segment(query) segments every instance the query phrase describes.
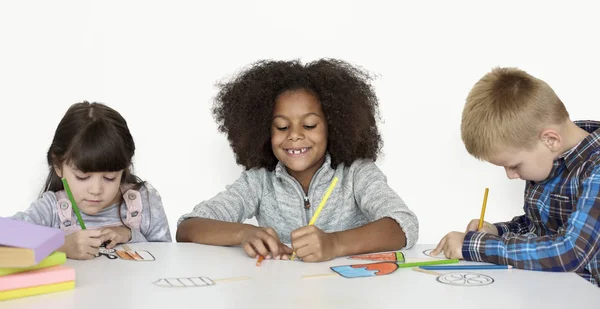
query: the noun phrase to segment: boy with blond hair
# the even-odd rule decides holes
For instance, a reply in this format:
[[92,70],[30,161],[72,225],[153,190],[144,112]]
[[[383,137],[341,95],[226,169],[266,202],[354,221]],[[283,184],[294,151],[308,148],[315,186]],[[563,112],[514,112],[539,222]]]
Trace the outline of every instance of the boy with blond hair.
[[575,272],[595,285],[600,285],[600,121],[571,121],[564,105],[549,85],[521,70],[513,68],[495,68],[476,83],[468,95],[462,116],[461,133],[466,149],[472,156],[504,168],[509,179],[521,179],[526,181],[524,215],[514,217],[511,221],[492,224],[485,222],[481,230],[477,230],[478,218],[468,224],[466,233],[450,232],[440,242],[431,254],[437,255],[443,251],[446,257],[510,265],[520,269],[565,272]]

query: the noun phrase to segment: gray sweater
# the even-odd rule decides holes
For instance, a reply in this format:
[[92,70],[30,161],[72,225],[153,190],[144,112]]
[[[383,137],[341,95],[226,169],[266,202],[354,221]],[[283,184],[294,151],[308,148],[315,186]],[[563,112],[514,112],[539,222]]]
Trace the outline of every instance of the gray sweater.
[[[146,183],[138,190],[142,199],[143,210],[140,226],[140,231],[131,228],[132,236],[131,243],[136,242],[172,242],[169,226],[159,193],[153,187]],[[57,201],[57,197],[54,192],[48,191],[43,194],[41,198],[33,202],[27,210],[15,214],[12,218],[18,220],[25,221],[36,224],[56,228],[60,228],[60,220],[56,205]],[[122,226],[121,220],[118,213],[119,202],[104,209],[95,215],[91,216],[81,212],[82,219],[88,229],[92,229],[111,226]],[[125,218],[127,214],[127,207],[124,201],[119,203],[121,204],[121,218]]]
[[[192,212],[184,215],[178,220],[178,225],[187,218],[198,217],[240,223],[255,216],[260,227],[271,227],[276,231],[283,243],[291,243],[290,234],[294,230],[307,225],[334,177],[338,177],[338,182],[317,220],[314,225],[326,232],[342,231],[358,227],[385,217],[395,219],[406,235],[408,249],[418,241],[418,220],[414,213],[407,207],[399,196],[389,187],[385,176],[372,160],[356,160],[349,168],[340,163],[335,169],[331,168],[331,157],[327,155],[325,163],[315,174],[309,186],[308,196],[306,196],[299,182],[287,173],[286,169],[280,162],[272,172],[264,168],[244,171],[238,180],[214,197],[195,206]],[[305,197],[311,204],[310,209],[305,209]]]

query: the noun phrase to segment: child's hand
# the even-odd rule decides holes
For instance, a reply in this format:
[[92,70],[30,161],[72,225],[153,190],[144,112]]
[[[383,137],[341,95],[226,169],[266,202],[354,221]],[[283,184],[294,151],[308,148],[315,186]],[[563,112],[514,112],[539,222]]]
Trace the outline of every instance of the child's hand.
[[[484,223],[482,227],[479,231],[479,232],[483,232],[492,234],[497,236],[498,235],[498,231],[496,226],[488,222],[484,221]],[[471,231],[478,231],[479,220],[480,219],[475,219],[471,220],[466,229],[465,233]]]
[[435,256],[443,252],[447,259],[463,259],[462,251],[462,247],[465,237],[465,233],[457,232],[450,232],[443,238],[437,246],[430,254],[431,256]]
[[292,245],[293,248],[299,258],[306,262],[316,262],[327,261],[337,257],[337,237],[332,233],[326,233],[313,225],[308,225],[310,226],[303,227],[296,230],[291,233]]
[[118,244],[126,243],[130,241],[132,237],[131,230],[127,227],[120,226],[118,227],[107,227],[100,229],[101,234],[104,241],[111,241],[105,246],[107,249],[111,249]]
[[98,255],[100,245],[106,240],[103,240],[100,230],[82,230],[66,236],[64,245],[58,250],[65,252],[66,256],[71,259],[78,259],[83,260],[92,259]]
[[242,236],[241,245],[246,253],[251,257],[256,258],[261,255],[268,259],[272,258],[277,259],[288,259],[288,255],[291,255],[292,251],[289,247],[281,243],[276,232],[271,228],[251,227],[244,230]]

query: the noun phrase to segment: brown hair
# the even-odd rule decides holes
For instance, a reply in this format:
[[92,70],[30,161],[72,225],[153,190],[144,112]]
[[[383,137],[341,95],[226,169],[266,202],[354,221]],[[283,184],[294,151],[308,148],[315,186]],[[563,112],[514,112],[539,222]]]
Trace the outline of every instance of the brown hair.
[[475,84],[468,95],[462,115],[461,132],[462,139],[468,152],[476,158],[487,160],[502,148],[507,147],[522,147],[529,148],[544,126],[561,124],[568,119],[569,115],[564,105],[550,86],[545,82],[532,76],[524,71],[516,68],[494,68]]
[[144,182],[131,173],[132,158],[135,151],[135,145],[125,120],[117,111],[101,103],[90,103],[85,101],[80,103],[73,104],[64,115],[56,129],[52,143],[47,153],[47,161],[49,168],[49,174],[41,193],[48,191],[58,191],[63,190],[63,183],[52,166],[62,166],[66,161],[83,172],[103,172],[125,170],[120,182],[134,184],[137,190]]

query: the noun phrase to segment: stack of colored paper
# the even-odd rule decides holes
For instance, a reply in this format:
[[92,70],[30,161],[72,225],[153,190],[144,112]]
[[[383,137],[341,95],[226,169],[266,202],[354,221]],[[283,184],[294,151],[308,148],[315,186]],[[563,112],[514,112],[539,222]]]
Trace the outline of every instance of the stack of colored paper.
[[5,218],[0,218],[0,301],[5,300],[72,289],[75,285],[75,273],[74,269],[64,266],[66,255],[56,250],[64,244],[65,235],[61,230]]

